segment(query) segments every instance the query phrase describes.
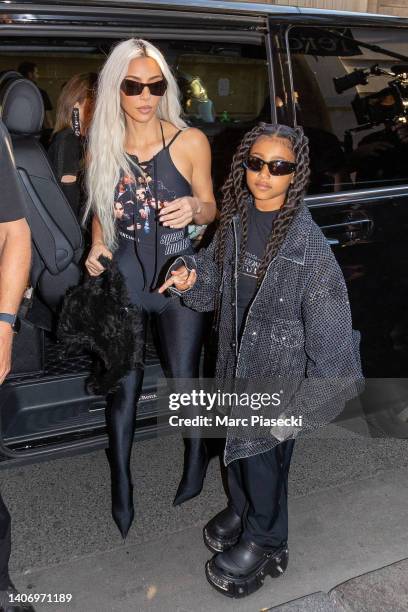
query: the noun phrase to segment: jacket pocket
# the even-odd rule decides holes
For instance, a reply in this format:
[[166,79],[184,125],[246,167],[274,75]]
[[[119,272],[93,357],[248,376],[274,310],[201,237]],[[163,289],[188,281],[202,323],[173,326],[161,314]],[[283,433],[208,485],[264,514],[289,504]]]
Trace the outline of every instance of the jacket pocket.
[[269,345],[268,349],[265,353],[268,357],[265,366],[265,374],[274,376],[287,377],[291,377],[295,374],[301,375],[305,372],[306,356],[304,346],[305,339],[303,326],[302,322],[290,320],[275,319],[271,327],[271,331],[269,337]]
[[301,346],[304,342],[304,333],[303,324],[298,321],[285,320],[276,320],[272,323],[271,336],[271,342],[287,348],[293,348]]

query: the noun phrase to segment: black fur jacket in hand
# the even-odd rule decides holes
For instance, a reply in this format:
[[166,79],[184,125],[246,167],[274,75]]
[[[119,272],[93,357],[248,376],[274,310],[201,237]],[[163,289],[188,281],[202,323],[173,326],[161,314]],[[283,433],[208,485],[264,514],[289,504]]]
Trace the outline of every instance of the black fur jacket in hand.
[[94,368],[87,382],[89,390],[94,393],[104,395],[115,390],[121,378],[134,368],[143,367],[143,323],[140,309],[130,304],[124,279],[116,264],[107,258],[101,256],[100,260],[106,271],[98,277],[87,277],[83,284],[69,289],[63,301],[57,332],[57,337],[63,345],[65,353],[72,354],[84,351],[89,352],[95,357]]

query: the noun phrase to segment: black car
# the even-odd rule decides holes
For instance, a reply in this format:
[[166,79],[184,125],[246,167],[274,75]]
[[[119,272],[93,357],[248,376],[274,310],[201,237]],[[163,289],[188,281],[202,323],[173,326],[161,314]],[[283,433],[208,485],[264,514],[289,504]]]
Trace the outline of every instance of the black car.
[[[161,48],[178,78],[186,120],[206,132],[213,150],[213,179],[217,191],[226,175],[233,151],[244,133],[260,120],[303,125],[310,142],[312,174],[307,204],[332,245],[348,284],[355,327],[362,332],[362,355],[365,377],[394,379],[392,403],[388,394],[387,411],[383,413],[381,401],[361,400],[370,426],[375,434],[408,437],[408,395],[404,383],[408,365],[408,66],[408,20],[391,17],[229,2],[152,0],[148,2],[91,0],[87,4],[69,0],[58,2],[0,4],[0,73],[16,69],[24,59],[38,64],[40,85],[54,105],[62,85],[76,72],[98,71],[113,44],[131,36],[146,38]],[[67,286],[79,281],[84,249],[81,230],[47,166],[38,133],[25,133],[19,122],[2,117],[10,131],[18,171],[30,198],[34,258],[31,279],[33,290],[24,303],[22,331],[15,341],[13,370],[0,391],[0,452],[3,466],[12,462],[25,462],[104,447],[107,441],[104,418],[105,398],[87,394],[85,384],[91,361],[85,354],[61,359],[54,335],[59,302]],[[144,387],[138,410],[136,439],[157,434],[156,381],[163,374],[153,341],[149,341]],[[0,76],[0,109],[5,95]],[[34,158],[26,155],[34,147]],[[41,157],[41,170],[35,165]]]

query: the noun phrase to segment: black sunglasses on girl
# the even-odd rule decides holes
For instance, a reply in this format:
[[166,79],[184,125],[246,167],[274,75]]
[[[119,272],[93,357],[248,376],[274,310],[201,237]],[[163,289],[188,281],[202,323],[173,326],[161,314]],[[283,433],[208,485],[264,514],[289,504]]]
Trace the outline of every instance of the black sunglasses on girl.
[[243,166],[247,169],[254,172],[261,172],[264,165],[267,165],[269,173],[274,176],[282,176],[291,174],[295,171],[296,167],[296,163],[283,160],[275,160],[267,162],[260,158],[252,156],[248,156],[246,160],[243,162]]
[[148,87],[151,95],[158,96],[163,96],[167,88],[167,83],[165,79],[151,83],[143,83],[130,79],[126,78],[121,82],[120,88],[126,96],[131,96],[140,95],[143,91],[145,87]]

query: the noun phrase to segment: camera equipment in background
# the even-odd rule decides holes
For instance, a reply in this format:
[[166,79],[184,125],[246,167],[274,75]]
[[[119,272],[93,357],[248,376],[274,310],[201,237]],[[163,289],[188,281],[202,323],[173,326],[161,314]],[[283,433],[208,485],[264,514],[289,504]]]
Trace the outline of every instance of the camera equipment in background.
[[388,82],[388,86],[376,93],[364,95],[357,94],[351,103],[359,126],[349,131],[353,132],[365,130],[381,124],[387,125],[396,124],[408,124],[408,64],[400,64],[392,66],[390,70],[383,69],[376,64],[368,69],[356,69],[345,76],[333,79],[335,89],[338,94],[358,85],[367,85],[369,77],[383,75],[394,77]]

